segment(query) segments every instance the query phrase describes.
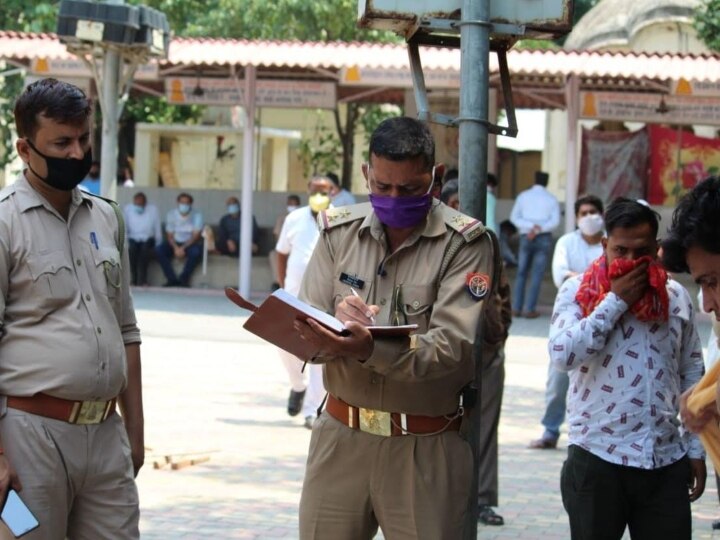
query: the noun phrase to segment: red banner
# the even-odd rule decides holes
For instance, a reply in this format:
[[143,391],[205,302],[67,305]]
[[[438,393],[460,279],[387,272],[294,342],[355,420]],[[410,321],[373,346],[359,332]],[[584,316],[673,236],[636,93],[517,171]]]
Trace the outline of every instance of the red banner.
[[720,169],[720,140],[699,137],[691,133],[654,125],[648,127],[650,137],[651,159],[647,199],[650,204],[668,206],[675,206],[682,196],[699,182],[712,174],[717,174]]
[[647,180],[647,166],[649,147],[647,131],[643,129],[633,132],[607,132],[582,129],[582,148],[579,183],[579,192],[594,194],[607,203],[618,197],[641,198],[645,196],[645,187]]

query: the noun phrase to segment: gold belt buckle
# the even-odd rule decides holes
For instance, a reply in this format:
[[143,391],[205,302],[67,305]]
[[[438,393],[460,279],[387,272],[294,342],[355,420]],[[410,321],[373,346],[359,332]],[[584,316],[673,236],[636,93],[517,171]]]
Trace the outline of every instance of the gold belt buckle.
[[392,433],[391,413],[372,409],[359,408],[359,427],[361,431],[377,435],[386,436],[390,436]]
[[71,418],[74,417],[74,420],[70,419],[72,423],[84,425],[101,423],[105,419],[110,402],[104,401],[85,401],[80,404],[75,405]]

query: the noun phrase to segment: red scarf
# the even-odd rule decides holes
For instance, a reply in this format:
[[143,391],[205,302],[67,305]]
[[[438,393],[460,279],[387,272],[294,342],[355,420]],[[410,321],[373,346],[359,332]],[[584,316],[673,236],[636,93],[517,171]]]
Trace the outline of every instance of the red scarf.
[[648,279],[649,285],[643,297],[630,307],[630,311],[642,322],[657,321],[668,321],[669,299],[666,287],[668,277],[667,273],[658,262],[647,256],[635,260],[619,259],[613,260],[608,271],[606,259],[604,253],[591,264],[585,272],[581,283],[575,298],[582,309],[584,318],[590,315],[611,289],[611,280],[623,276],[643,262],[649,263],[648,270]]

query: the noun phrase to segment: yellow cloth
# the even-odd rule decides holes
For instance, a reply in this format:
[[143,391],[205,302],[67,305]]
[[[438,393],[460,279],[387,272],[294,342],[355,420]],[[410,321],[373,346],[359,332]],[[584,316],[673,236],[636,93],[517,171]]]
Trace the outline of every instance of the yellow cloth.
[[[715,402],[716,390],[716,386],[720,373],[720,361],[718,361],[701,379],[695,387],[688,398],[687,403],[688,408],[694,415],[707,406]],[[702,443],[706,451],[711,458],[716,472],[720,472],[720,428],[717,421],[709,421],[699,434]]]

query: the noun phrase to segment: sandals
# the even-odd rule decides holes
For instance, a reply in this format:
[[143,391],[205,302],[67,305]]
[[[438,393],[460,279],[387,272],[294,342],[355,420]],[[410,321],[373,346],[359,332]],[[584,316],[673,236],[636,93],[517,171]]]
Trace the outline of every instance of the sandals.
[[493,508],[488,505],[479,505],[479,511],[478,520],[482,523],[486,525],[493,526],[500,526],[504,525],[504,520],[501,516],[494,512]]

